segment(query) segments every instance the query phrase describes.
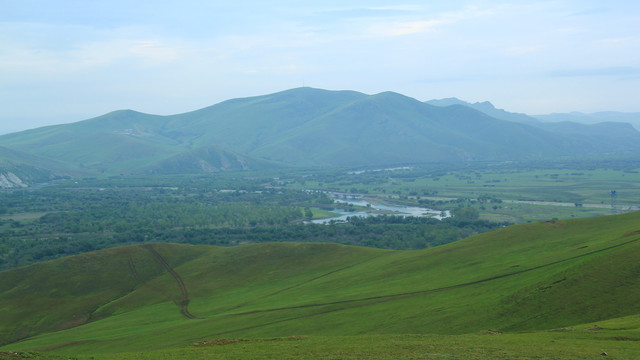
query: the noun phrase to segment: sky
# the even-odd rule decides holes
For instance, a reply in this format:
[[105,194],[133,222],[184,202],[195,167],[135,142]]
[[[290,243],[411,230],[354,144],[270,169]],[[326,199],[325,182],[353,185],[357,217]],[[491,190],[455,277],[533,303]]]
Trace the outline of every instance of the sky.
[[56,0],[0,0],[0,133],[83,120],[119,109],[129,109],[165,116],[194,110],[234,98],[262,95],[303,86],[333,90],[353,90],[371,94],[391,90],[423,101],[451,97],[471,102],[488,101],[508,111],[535,114],[608,111],[640,112],[640,1],[599,0],[507,1],[377,1],[324,0],[320,1],[270,1]]

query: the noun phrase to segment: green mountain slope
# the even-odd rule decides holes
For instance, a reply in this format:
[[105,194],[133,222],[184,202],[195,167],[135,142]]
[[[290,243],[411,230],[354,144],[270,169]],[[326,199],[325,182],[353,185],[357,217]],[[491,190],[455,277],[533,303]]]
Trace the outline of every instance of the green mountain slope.
[[265,160],[261,160],[229,151],[221,149],[215,146],[204,146],[180,153],[171,157],[144,166],[139,169],[148,173],[159,174],[177,174],[200,173],[210,173],[224,171],[235,171],[265,169],[282,166],[280,164]]
[[82,175],[84,172],[80,169],[71,165],[60,162],[56,160],[43,158],[26,153],[10,149],[4,147],[0,147],[0,188],[16,188],[25,187],[39,183],[43,183],[55,179],[63,177]]
[[370,95],[349,91],[331,91],[307,88],[299,88],[268,95],[226,101],[197,111],[171,116],[156,116],[128,110],[114,112],[77,123],[46,127],[0,137],[0,145],[41,157],[55,159],[90,171],[102,173],[138,173],[148,171],[163,173],[220,171],[281,165],[290,166],[381,166],[442,161],[546,159],[557,157],[618,152],[627,153],[640,151],[640,133],[633,131],[610,131],[603,137],[601,129],[572,131],[557,127],[545,128],[499,119],[465,106],[457,105],[445,107],[433,106],[399,94],[388,92]]
[[350,91],[330,91],[308,88],[299,88],[273,94],[255,97],[229,100],[197,111],[173,116],[170,126],[175,130],[170,133],[172,137],[196,146],[220,145],[239,152],[249,154],[258,146],[278,140],[287,131],[305,126],[310,121],[335,109],[368,96],[361,93]]
[[37,156],[58,159],[67,163],[75,165],[87,170],[112,173],[119,172],[136,172],[137,168],[158,160],[178,154],[184,150],[178,143],[158,133],[165,121],[163,117],[145,114],[127,110],[113,112],[96,118],[75,123],[30,130],[24,132],[6,135],[0,141],[8,147],[33,154]]
[[425,103],[441,107],[445,106],[460,105],[472,108],[497,119],[526,124],[552,133],[570,142],[589,142],[589,146],[581,145],[581,148],[593,153],[602,152],[629,151],[634,149],[636,144],[640,138],[640,132],[632,126],[639,123],[640,115],[631,113],[609,113],[605,112],[588,115],[579,113],[543,115],[534,117],[519,113],[515,113],[495,108],[489,101],[473,103],[469,103],[455,98],[445,98],[447,99],[431,100]]
[[249,338],[300,335],[410,334],[423,333],[460,334],[490,329],[509,330],[549,329],[640,314],[640,268],[637,264],[640,248],[640,212],[616,216],[525,224],[505,228],[447,245],[420,251],[393,251],[328,244],[290,244],[276,243],[227,248],[160,244],[125,247],[84,254],[0,273],[0,337],[6,345],[4,349],[61,349],[74,352],[115,352],[179,346],[213,338],[240,337]]
[[462,107],[443,109],[423,104],[416,100],[394,93],[382,93],[363,98],[337,109],[310,122],[303,128],[297,128],[288,132],[277,141],[266,144],[256,149],[254,153],[284,161],[300,162],[305,160],[317,164],[348,165],[356,164],[371,165],[488,159],[508,159],[512,157],[528,157],[549,156],[564,150],[553,139],[553,135],[518,124],[493,119],[479,112]]

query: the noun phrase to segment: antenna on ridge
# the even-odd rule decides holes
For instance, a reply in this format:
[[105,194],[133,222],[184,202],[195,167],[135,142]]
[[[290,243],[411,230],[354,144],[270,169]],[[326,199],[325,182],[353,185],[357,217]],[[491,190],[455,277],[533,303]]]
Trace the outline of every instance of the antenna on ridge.
[[617,194],[616,190],[612,190],[610,194],[611,198],[611,213],[613,214],[617,214],[616,206]]

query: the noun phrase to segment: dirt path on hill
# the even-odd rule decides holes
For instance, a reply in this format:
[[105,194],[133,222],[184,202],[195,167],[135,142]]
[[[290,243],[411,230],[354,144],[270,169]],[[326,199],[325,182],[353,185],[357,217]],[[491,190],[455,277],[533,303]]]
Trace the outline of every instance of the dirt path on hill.
[[159,287],[154,286],[149,284],[149,280],[145,280],[140,277],[138,273],[137,269],[132,257],[130,255],[128,258],[128,262],[131,273],[138,284],[143,284],[143,286],[152,290],[165,297],[175,303],[179,303],[181,300],[172,295],[164,289]]
[[230,311],[265,299],[295,288],[305,285],[338,272],[339,272],[358,266],[378,258],[383,255],[378,255],[357,263],[356,263],[339,268],[309,279],[304,280],[301,282],[278,290],[260,297],[255,298],[251,300],[237,305],[225,311]]
[[167,262],[157,251],[151,244],[146,244],[141,246],[152,254],[152,255],[157,261],[175,280],[180,290],[181,295],[182,296],[178,299],[173,298],[174,303],[180,307],[181,314],[187,318],[192,319],[196,319],[197,317],[190,313],[188,309],[188,305],[190,301],[185,283],[180,276]]

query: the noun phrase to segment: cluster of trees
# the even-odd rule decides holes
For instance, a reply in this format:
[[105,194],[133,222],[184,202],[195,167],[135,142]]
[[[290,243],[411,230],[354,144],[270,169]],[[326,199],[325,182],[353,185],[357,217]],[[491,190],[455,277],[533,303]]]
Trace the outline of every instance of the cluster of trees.
[[0,191],[0,202],[3,212],[0,217],[0,270],[67,255],[119,245],[150,241],[172,241],[170,234],[177,236],[182,232],[206,228],[224,228],[265,227],[285,225],[306,220],[304,208],[325,205],[332,202],[325,194],[265,188],[259,185],[262,179],[238,179],[234,181],[222,177],[208,180],[194,177],[180,179],[179,186],[167,186],[165,177],[152,180],[145,178],[131,181],[135,186],[124,187],[125,180],[116,179],[75,181],[36,190]]
[[[189,227],[158,230],[151,227],[129,227],[116,232],[86,233],[38,238],[29,240],[2,236],[0,239],[0,269],[4,269],[74,254],[116,246],[154,242],[167,242],[191,244],[203,244],[223,246],[232,246],[266,242],[327,242],[398,250],[421,249],[444,244],[505,225],[492,222],[478,220],[471,217],[450,218],[442,221],[428,218],[406,217],[382,215],[374,217],[350,217],[347,222],[329,225],[293,223],[273,225],[206,227]],[[11,251],[11,257],[1,256]]]
[[261,205],[237,203],[224,203],[212,204],[200,202],[194,203],[157,201],[149,204],[126,203],[116,208],[93,207],[82,211],[56,212],[50,213],[42,217],[31,228],[37,233],[45,232],[74,234],[84,232],[109,232],[122,233],[131,228],[146,229],[157,231],[164,231],[175,228],[234,227],[265,225],[279,225],[302,219],[303,215],[300,208],[293,206]]

